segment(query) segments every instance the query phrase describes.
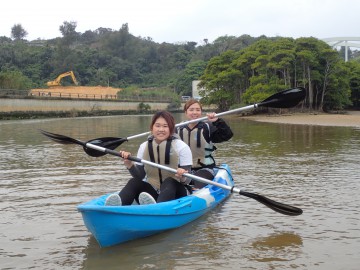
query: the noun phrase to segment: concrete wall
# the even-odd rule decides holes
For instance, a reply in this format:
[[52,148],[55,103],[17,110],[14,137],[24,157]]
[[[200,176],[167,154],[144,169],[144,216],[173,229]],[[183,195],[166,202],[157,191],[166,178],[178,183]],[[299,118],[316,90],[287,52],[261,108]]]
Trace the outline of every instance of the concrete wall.
[[[40,99],[8,99],[0,98],[0,112],[31,111],[41,111],[45,112],[50,111],[70,111],[74,110],[79,111],[106,110],[136,110],[140,102],[112,102],[108,101],[88,100],[62,100]],[[145,104],[149,104],[152,110],[162,110],[167,109],[168,103],[160,103],[144,102]]]

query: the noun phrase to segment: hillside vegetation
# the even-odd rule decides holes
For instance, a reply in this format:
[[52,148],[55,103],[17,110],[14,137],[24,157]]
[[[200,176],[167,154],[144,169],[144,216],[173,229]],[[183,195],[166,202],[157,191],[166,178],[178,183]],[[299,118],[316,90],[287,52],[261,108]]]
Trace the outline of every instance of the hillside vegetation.
[[[204,90],[200,93],[205,97],[203,101],[209,104],[217,104],[221,110],[251,102],[256,102],[278,91],[298,86],[304,86],[308,92],[307,98],[302,107],[312,110],[339,110],[350,106],[359,107],[360,70],[359,63],[355,60],[345,63],[341,57],[342,51],[338,52],[321,41],[311,37],[295,39],[280,37],[222,36],[210,43],[205,39],[201,44],[191,41],[175,44],[154,42],[150,37],[136,37],[130,33],[128,24],[124,24],[119,30],[104,28],[80,33],[76,31],[76,22],[65,22],[59,28],[62,36],[56,39],[27,41],[24,36],[0,37],[0,89],[45,89],[48,81],[52,80],[62,73],[73,70],[81,86],[94,87],[100,86],[126,90],[127,93],[142,93],[141,89],[163,89],[169,97],[176,98],[182,95],[191,96],[191,81],[200,79]],[[72,83],[65,79],[62,86],[68,86]]]

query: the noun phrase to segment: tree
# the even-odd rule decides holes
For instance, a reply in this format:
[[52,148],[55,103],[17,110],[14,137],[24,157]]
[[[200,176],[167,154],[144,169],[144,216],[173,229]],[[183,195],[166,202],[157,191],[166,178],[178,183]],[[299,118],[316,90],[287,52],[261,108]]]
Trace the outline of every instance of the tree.
[[351,98],[354,107],[359,109],[360,107],[360,63],[355,61],[351,61],[346,64],[349,66],[350,72],[350,82],[351,94]]
[[16,89],[21,90],[30,89],[32,85],[31,81],[28,77],[24,76],[22,72],[18,71],[2,71],[4,72],[0,72],[0,89]]
[[[328,86],[331,84],[332,76],[336,76],[338,64],[340,62],[340,58],[337,52],[330,48],[326,47],[321,51],[321,53],[324,64],[323,63],[324,68],[323,77],[322,89],[319,89],[320,99],[319,105],[318,109],[323,110],[325,98],[326,92],[327,94]],[[329,45],[324,44],[327,46]]]
[[65,37],[71,36],[76,34],[76,30],[75,32],[77,26],[77,22],[73,21],[69,22],[68,21],[64,21],[63,24],[59,28],[60,31],[64,38]]
[[273,47],[272,45],[270,49],[269,62],[268,66],[273,72],[273,74],[277,75],[279,79],[281,79],[283,84],[286,86],[292,86],[292,81],[297,79],[292,77],[294,68],[295,62],[296,57],[295,52],[294,40],[289,38],[282,38],[273,43]]
[[274,40],[262,39],[244,49],[237,52],[227,51],[209,61],[204,74],[201,78],[200,87],[204,87],[205,102],[212,104],[219,104],[219,108],[226,109],[227,106],[237,103],[256,103],[264,99],[268,96],[284,89],[300,85],[307,88],[307,105],[309,109],[322,110],[324,106],[325,110],[335,109],[339,110],[350,104],[349,70],[344,67],[336,52],[323,42],[314,38],[301,38],[297,40],[286,38],[279,38]]
[[88,44],[89,45],[93,43],[97,40],[97,34],[95,32],[88,30],[81,35],[81,40],[84,44]]
[[239,70],[235,69],[233,63],[234,59],[236,59],[237,53],[231,50],[225,52],[219,56],[212,58],[209,62],[207,66],[203,75],[201,76],[199,86],[204,89],[199,94],[204,97],[204,103],[211,104],[217,104],[219,109],[219,110],[223,111],[227,110],[237,101],[235,97],[237,92],[239,88],[239,84],[238,84],[243,76]]
[[349,78],[350,72],[349,67],[342,61],[337,63],[334,67],[335,71],[330,77],[330,82],[327,88],[326,94],[325,94],[323,107],[321,109],[325,111],[338,110],[343,110],[347,106],[351,105],[350,96],[351,96],[350,81],[350,76]]
[[307,95],[308,106],[310,110],[314,109],[315,103],[314,105],[314,101],[315,93],[314,92],[315,86],[312,80],[313,71],[317,70],[320,66],[318,54],[319,52],[317,45],[318,40],[314,38],[300,38],[296,40],[296,51],[297,59],[299,59],[299,63],[301,66],[300,73],[301,71],[302,77],[301,82],[303,86],[308,88],[308,97]]
[[206,62],[202,61],[196,61],[188,64],[185,68],[184,72],[179,77],[176,82],[176,92],[183,95],[190,96],[192,95],[192,81],[197,80],[198,80],[203,73],[206,67]]
[[22,40],[28,35],[27,31],[23,28],[21,24],[15,24],[11,29],[11,37],[15,40]]
[[8,44],[11,43],[12,40],[9,38],[5,36],[0,36],[0,45],[4,44]]
[[[0,71],[19,70],[37,86],[43,86],[45,82],[68,70],[73,70],[83,85],[109,85],[115,87],[164,87],[172,90],[173,94],[191,94],[191,80],[200,79],[205,88],[204,93],[200,93],[209,103],[219,105],[222,111],[231,106],[257,102],[283,89],[301,85],[307,88],[307,101],[304,105],[316,110],[346,107],[349,100],[348,92],[351,90],[353,100],[358,100],[357,69],[345,68],[340,58],[336,56],[337,52],[323,42],[313,38],[294,39],[277,37],[269,38],[262,36],[255,38],[245,35],[239,37],[227,36],[220,37],[212,43],[205,42],[201,45],[191,42],[173,44],[164,42],[159,45],[149,37],[136,37],[130,33],[128,24],[124,24],[120,29],[99,28],[94,31],[87,31],[83,34],[76,32],[77,22],[64,22],[59,29],[64,36],[34,44],[23,42],[14,42],[11,38],[0,37]],[[308,102],[311,95],[312,102]],[[17,35],[20,39],[25,37]]]
[[62,43],[65,46],[69,46],[74,43],[79,35],[76,31],[77,23],[78,22],[72,21],[69,22],[65,21],[64,20],[63,25],[62,24],[59,28],[60,31],[63,36]]
[[180,70],[185,68],[188,63],[189,63],[191,58],[190,53],[189,51],[182,48],[179,48],[179,50],[175,52],[174,57],[174,65],[176,68]]

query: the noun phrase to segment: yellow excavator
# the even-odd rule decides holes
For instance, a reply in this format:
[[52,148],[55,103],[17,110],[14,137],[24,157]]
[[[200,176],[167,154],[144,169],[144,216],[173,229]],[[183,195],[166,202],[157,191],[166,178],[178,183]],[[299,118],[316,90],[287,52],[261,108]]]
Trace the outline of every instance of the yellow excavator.
[[47,86],[51,87],[52,86],[61,86],[61,82],[62,78],[69,76],[71,76],[72,79],[75,85],[78,85],[78,83],[73,72],[74,71],[68,71],[70,72],[66,72],[59,75],[55,80],[47,82]]

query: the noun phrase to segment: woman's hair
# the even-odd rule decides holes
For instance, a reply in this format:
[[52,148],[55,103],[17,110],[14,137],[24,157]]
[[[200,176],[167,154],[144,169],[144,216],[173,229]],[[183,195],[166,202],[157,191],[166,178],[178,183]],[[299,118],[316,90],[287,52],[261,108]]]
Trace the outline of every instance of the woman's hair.
[[152,130],[152,128],[155,123],[157,119],[161,117],[164,118],[168,125],[169,131],[170,131],[170,135],[174,134],[175,130],[175,120],[173,116],[170,112],[166,111],[158,111],[153,115],[152,120],[150,126],[150,130]]
[[202,111],[202,107],[201,103],[197,100],[194,99],[190,99],[185,103],[184,108],[184,112],[186,112],[188,108],[194,104],[197,104],[195,103],[199,104],[199,105]]

